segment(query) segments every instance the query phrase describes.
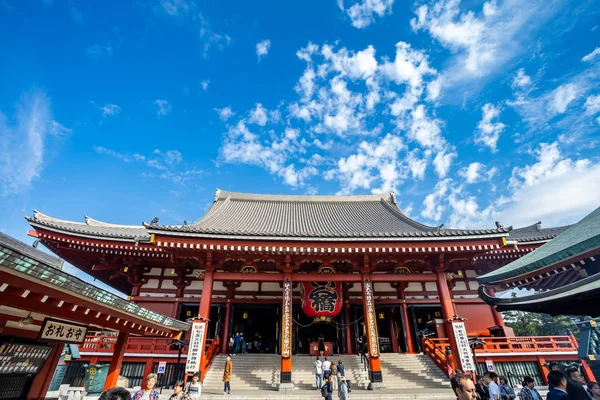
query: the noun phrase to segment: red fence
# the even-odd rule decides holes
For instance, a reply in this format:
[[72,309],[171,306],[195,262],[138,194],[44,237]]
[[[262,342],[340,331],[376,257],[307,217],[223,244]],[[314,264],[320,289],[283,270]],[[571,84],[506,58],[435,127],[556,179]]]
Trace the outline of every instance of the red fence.
[[[172,350],[168,344],[172,342],[172,339],[162,338],[132,337],[128,339],[126,347],[126,353],[143,353],[166,354],[177,354],[178,350]],[[117,336],[87,336],[82,348],[83,351],[105,352],[112,353],[117,340]],[[183,353],[187,354],[187,348],[183,348]]]

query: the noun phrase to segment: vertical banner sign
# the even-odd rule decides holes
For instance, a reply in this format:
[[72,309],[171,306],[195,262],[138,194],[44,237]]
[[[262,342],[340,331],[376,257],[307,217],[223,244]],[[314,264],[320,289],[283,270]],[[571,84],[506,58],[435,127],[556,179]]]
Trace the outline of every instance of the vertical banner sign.
[[366,279],[363,283],[363,291],[365,310],[365,319],[367,330],[369,348],[370,356],[375,358],[379,357],[379,346],[378,339],[376,315],[373,298],[372,283]]
[[200,369],[203,356],[206,339],[206,321],[195,320],[193,323],[192,328],[186,365],[186,373],[197,373]]
[[283,283],[282,326],[281,353],[281,357],[287,358],[292,356],[292,283],[288,281]]
[[475,371],[475,367],[472,355],[464,322],[452,322],[454,337],[456,341],[457,349],[459,353],[459,357],[463,371]]

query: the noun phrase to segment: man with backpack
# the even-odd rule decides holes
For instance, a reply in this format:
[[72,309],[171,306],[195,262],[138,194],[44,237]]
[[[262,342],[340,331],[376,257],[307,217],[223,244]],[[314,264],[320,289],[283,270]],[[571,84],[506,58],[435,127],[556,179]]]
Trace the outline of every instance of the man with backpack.
[[323,384],[323,373],[322,362],[321,362],[319,357],[317,357],[314,366],[316,367],[315,368],[316,390],[320,390]]
[[327,400],[332,400],[333,390],[333,376],[329,376],[329,377],[326,382],[321,388],[321,396]]
[[340,373],[337,374],[338,386],[338,395],[340,400],[348,400],[350,391],[351,391],[349,384],[349,380],[348,382]]

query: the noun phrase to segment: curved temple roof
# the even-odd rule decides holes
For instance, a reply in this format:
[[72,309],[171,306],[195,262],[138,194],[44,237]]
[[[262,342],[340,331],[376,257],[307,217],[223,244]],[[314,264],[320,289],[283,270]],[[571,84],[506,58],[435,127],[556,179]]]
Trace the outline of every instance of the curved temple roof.
[[364,240],[388,238],[393,239],[416,240],[430,238],[445,240],[468,236],[507,236],[513,227],[505,228],[501,226],[491,229],[446,229],[424,225],[408,217],[397,205],[394,194],[346,196],[308,196],[249,194],[217,190],[213,204],[204,216],[195,223],[189,224],[164,226],[153,223],[136,226],[105,223],[86,216],[85,223],[62,220],[45,215],[34,209],[34,217],[26,217],[32,226],[87,237],[102,237],[131,242],[149,242],[151,232],[167,234],[220,238],[250,238],[294,240],[328,240],[353,239]]
[[361,239],[376,238],[449,237],[479,235],[495,235],[508,233],[510,228],[499,228],[480,230],[445,229],[421,224],[411,219],[399,209],[393,193],[378,195],[352,196],[300,196],[249,194],[223,191],[217,190],[214,203],[204,217],[192,224],[180,226],[163,226],[152,224],[144,224],[149,231],[173,232],[191,234],[245,237],[280,238],[346,238]]
[[552,239],[570,227],[572,225],[558,227],[542,228],[542,222],[540,221],[536,223],[525,227],[513,229],[510,233],[510,239],[524,244],[534,242],[546,241]]
[[558,263],[583,253],[594,249],[600,247],[600,207],[576,224],[569,227],[553,239],[540,247],[507,265],[478,278],[479,282],[486,284],[499,282],[538,270]]

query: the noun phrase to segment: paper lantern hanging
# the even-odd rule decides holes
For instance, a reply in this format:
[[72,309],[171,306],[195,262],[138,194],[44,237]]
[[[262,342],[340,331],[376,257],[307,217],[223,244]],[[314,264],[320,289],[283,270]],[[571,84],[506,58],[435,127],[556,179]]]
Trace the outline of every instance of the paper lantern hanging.
[[340,313],[342,306],[342,285],[338,282],[302,282],[301,286],[301,300],[303,312],[309,317],[315,318],[326,317],[334,318]]

